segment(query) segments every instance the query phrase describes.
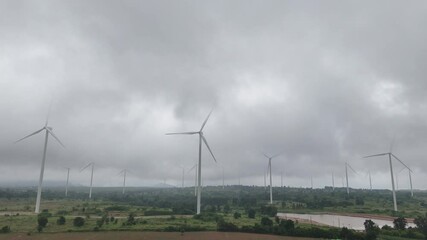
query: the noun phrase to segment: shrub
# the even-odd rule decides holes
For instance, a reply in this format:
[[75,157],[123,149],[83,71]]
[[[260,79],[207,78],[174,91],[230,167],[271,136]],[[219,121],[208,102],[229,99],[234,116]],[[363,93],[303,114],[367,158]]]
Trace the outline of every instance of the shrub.
[[407,223],[406,219],[402,217],[397,217],[399,218],[394,219],[393,224],[394,224],[394,228],[398,230],[405,230]]
[[84,218],[80,217],[76,217],[75,219],[74,217],[73,224],[75,227],[80,227],[84,225],[85,223],[85,222]]
[[268,217],[262,217],[261,221],[261,225],[264,226],[273,226],[273,221]]
[[272,217],[276,216],[277,214],[277,208],[274,206],[262,206],[260,210],[261,214],[266,215]]
[[254,219],[255,217],[256,211],[253,209],[249,209],[248,212],[248,218],[250,218]]
[[57,220],[57,224],[60,225],[64,225],[66,222],[66,220],[64,216],[60,216]]
[[37,222],[38,220],[38,226],[40,226],[42,228],[46,227],[46,226],[48,222],[48,218],[45,216],[39,214],[38,218]]
[[8,226],[4,226],[0,229],[0,233],[7,233],[11,232],[10,227]]
[[219,221],[218,221],[217,225],[217,229],[218,231],[231,232],[235,232],[239,231],[239,229],[236,225],[232,223],[226,222],[223,220]]

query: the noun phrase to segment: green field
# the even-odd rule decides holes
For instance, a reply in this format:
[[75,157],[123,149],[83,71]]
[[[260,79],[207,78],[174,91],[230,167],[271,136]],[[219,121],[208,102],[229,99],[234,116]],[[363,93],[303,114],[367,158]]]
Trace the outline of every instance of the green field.
[[[330,189],[274,188],[274,205],[268,204],[269,196],[263,187],[229,186],[224,189],[220,187],[207,187],[203,188],[202,205],[202,216],[194,216],[195,205],[194,188],[151,189],[147,188],[129,188],[126,195],[122,195],[117,188],[94,188],[93,199],[87,200],[87,188],[71,188],[67,199],[63,195],[63,189],[57,188],[48,189],[44,192],[41,207],[48,222],[42,229],[38,228],[38,216],[33,213],[35,198],[35,190],[21,189],[0,189],[0,227],[9,226],[12,233],[0,236],[29,236],[37,240],[41,230],[43,236],[56,236],[51,234],[55,233],[78,234],[78,232],[90,233],[99,232],[135,232],[184,232],[189,235],[198,232],[209,231],[216,232],[219,228],[219,222],[226,223],[248,232],[274,232],[279,223],[274,217],[276,212],[317,213],[325,212],[348,213],[357,213],[408,217],[413,218],[424,215],[426,211],[427,193],[423,192],[417,192],[415,197],[411,198],[408,192],[398,192],[398,202],[400,211],[396,213],[391,211],[392,204],[390,191],[384,190],[369,191],[365,190],[353,190],[348,197],[344,189],[338,189],[334,191]],[[337,232],[341,229],[332,230],[328,227],[318,227],[313,230],[311,224],[295,223],[295,227],[302,231],[328,231]],[[399,237],[403,234],[391,231],[382,231],[388,235],[381,239],[406,239]],[[274,224],[269,228],[259,226],[265,217],[269,218]],[[74,226],[73,221],[76,217],[82,217],[85,222],[83,226]],[[65,225],[56,223],[60,217],[65,217]],[[409,232],[416,237],[424,237],[420,232]],[[249,211],[254,211],[254,216],[249,217]]]

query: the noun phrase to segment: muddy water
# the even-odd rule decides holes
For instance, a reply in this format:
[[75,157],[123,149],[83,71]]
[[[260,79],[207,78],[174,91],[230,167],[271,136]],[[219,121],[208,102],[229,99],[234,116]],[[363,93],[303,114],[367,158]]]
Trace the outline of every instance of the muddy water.
[[[364,224],[365,220],[370,219],[375,223],[381,228],[382,226],[387,225],[393,227],[393,222],[389,220],[384,220],[380,219],[370,218],[354,217],[338,215],[322,214],[306,214],[284,213],[279,213],[276,215],[282,218],[295,219],[299,219],[306,220],[306,222],[310,222],[310,221],[314,224],[318,223],[320,224],[332,226],[337,227],[345,227],[356,230],[364,230]],[[415,225],[409,222],[408,226],[415,227]]]

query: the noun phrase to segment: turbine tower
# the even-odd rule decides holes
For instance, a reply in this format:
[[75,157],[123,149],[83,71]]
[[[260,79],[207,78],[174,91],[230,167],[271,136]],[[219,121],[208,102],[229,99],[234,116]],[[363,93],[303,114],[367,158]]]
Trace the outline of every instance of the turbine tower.
[[345,165],[346,182],[347,191],[347,195],[349,195],[349,189],[348,174],[348,168],[347,170],[348,166],[356,175],[357,173],[351,166],[351,165],[346,162]]
[[89,199],[91,199],[92,193],[93,176],[94,166],[94,162],[90,162],[90,163],[86,165],[86,166],[81,169],[80,168],[80,172],[81,172],[90,166],[91,166],[91,179],[90,184]]
[[119,174],[119,175],[123,173],[123,185],[122,192],[123,196],[125,194],[126,182],[126,178],[128,170],[126,169],[121,170],[118,174]]
[[335,190],[335,186],[334,177],[334,172],[332,172],[332,182],[333,192]]
[[35,213],[40,213],[40,205],[41,197],[42,185],[43,181],[45,164],[47,148],[49,134],[58,141],[61,146],[65,148],[65,147],[62,143],[55,135],[52,128],[48,126],[48,117],[43,127],[35,132],[24,137],[16,141],[15,143],[19,142],[29,137],[37,134],[45,130],[45,138],[43,154],[40,173],[39,181],[38,186],[37,196],[36,200]]
[[165,134],[168,135],[191,135],[198,134],[199,136],[199,155],[198,168],[198,172],[197,177],[198,175],[197,198],[197,214],[200,214],[201,202],[201,172],[202,144],[202,140],[216,163],[216,159],[208,144],[206,139],[203,134],[203,129],[205,126],[212,112],[213,111],[211,111],[203,123],[199,131],[197,132],[190,132],[170,133]]
[[67,171],[67,177],[66,184],[65,195],[67,198],[68,194],[68,191],[69,177],[70,168],[68,167],[66,167]]
[[263,154],[264,156],[269,159],[268,165],[268,169],[270,177],[270,204],[273,204],[272,189],[272,175],[271,160],[276,157],[280,155],[281,154],[277,154],[273,156],[269,156],[264,153]]
[[376,154],[363,157],[364,158],[368,158],[372,157],[383,156],[388,155],[389,161],[390,170],[392,187],[393,203],[394,207],[394,211],[398,212],[397,205],[395,189],[394,177],[393,170],[392,161],[392,157],[396,159],[397,160],[410,171],[412,172],[412,170],[406,165],[390,151],[391,152],[386,153]]

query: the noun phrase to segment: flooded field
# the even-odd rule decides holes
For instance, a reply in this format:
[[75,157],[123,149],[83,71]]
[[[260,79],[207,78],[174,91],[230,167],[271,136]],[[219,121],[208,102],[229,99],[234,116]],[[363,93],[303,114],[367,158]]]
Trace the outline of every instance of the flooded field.
[[[350,229],[359,230],[364,230],[364,223],[366,219],[370,219],[377,224],[380,228],[385,225],[393,226],[393,220],[378,219],[370,217],[369,218],[363,217],[358,217],[338,215],[324,214],[306,214],[284,213],[279,213],[276,215],[282,218],[292,219],[292,220],[296,219],[300,219],[306,222],[310,222],[314,224],[318,224],[331,226],[338,227],[346,227]],[[408,226],[416,227],[413,223],[408,223]]]

